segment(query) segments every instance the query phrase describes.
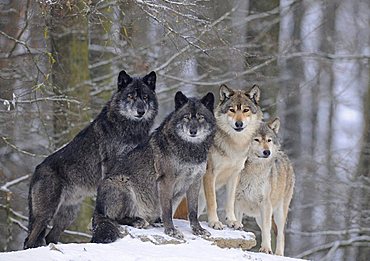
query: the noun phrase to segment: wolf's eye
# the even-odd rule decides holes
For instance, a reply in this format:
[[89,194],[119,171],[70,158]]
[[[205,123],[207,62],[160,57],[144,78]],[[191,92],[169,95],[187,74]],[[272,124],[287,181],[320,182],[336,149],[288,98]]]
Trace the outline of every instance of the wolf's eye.
[[148,95],[144,95],[143,98],[144,100],[148,100]]
[[259,139],[257,138],[255,138],[254,141],[259,142]]
[[204,116],[200,114],[198,114],[197,117],[198,120],[200,121],[204,120]]
[[243,111],[243,113],[249,112],[249,109],[247,108],[246,107]]
[[269,139],[266,141],[270,142],[273,140]]
[[184,115],[184,117],[183,117],[185,121],[189,121],[190,119],[190,115]]
[[233,113],[235,113],[235,109],[234,108],[230,108],[229,111]]
[[128,99],[133,99],[133,95],[131,94],[129,94],[127,95]]

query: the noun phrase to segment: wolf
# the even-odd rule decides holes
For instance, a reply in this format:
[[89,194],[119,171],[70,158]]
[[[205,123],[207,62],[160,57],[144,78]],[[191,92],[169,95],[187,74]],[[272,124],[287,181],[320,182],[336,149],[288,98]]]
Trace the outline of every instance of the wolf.
[[258,86],[254,85],[249,91],[237,90],[232,89],[225,85],[220,85],[220,100],[218,105],[215,110],[215,114],[217,129],[213,145],[210,149],[208,156],[208,160],[206,173],[203,179],[203,189],[199,200],[200,212],[204,209],[205,202],[207,208],[208,224],[211,228],[218,229],[223,229],[223,225],[219,220],[217,213],[216,191],[226,184],[226,222],[228,226],[237,229],[242,229],[242,224],[236,218],[234,213],[235,193],[239,178],[239,173],[244,167],[244,163],[247,157],[248,150],[253,134],[257,129],[262,119],[262,112],[259,106],[260,90]]
[[183,234],[175,228],[172,220],[174,211],[184,195],[187,195],[190,225],[194,234],[199,235],[211,235],[208,231],[201,227],[198,220],[198,198],[202,175],[206,172],[207,155],[213,140],[216,129],[216,122],[213,114],[214,100],[214,95],[210,93],[206,94],[202,99],[188,98],[180,91],[175,94],[175,109],[151,135],[148,141],[136,148],[126,156],[117,161],[115,166],[98,187],[98,191],[93,221],[93,234],[91,243],[109,243],[115,241],[119,236],[118,224],[144,228],[151,224],[162,221],[165,234],[179,239],[183,239]]
[[[36,168],[30,182],[28,201],[29,205],[29,218],[28,235],[24,243],[24,249],[36,247],[51,243],[57,243],[62,232],[72,223],[76,216],[81,202],[85,197],[96,193],[98,182],[102,179],[117,155],[125,155],[140,143],[147,138],[158,111],[158,101],[155,93],[156,75],[154,71],[142,77],[131,77],[125,71],[121,71],[118,76],[118,88],[104,107],[98,116],[71,141],[66,145],[49,156],[40,164]],[[51,220],[53,225],[45,239],[46,228]]]
[[248,158],[245,163],[245,167],[242,171],[240,177],[240,182],[237,188],[236,196],[235,209],[238,220],[241,222],[244,214],[255,217],[258,225],[262,233],[262,241],[260,251],[267,253],[272,253],[270,232],[272,223],[272,215],[276,225],[277,233],[277,241],[275,254],[280,255],[284,255],[284,228],[286,221],[290,202],[292,198],[295,180],[295,176],[292,165],[285,153],[281,150],[277,135],[280,127],[280,120],[276,118],[266,123],[262,123],[257,132],[254,134],[252,144],[249,149],[249,153]]

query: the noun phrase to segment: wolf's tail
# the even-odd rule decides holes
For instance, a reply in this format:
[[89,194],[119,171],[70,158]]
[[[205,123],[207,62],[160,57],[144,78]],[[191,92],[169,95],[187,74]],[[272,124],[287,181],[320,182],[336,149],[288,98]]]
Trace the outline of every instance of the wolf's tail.
[[101,216],[95,219],[95,225],[93,229],[93,233],[91,241],[93,243],[110,243],[116,241],[119,237],[120,239],[120,232],[116,223],[110,219],[106,217],[101,217]]

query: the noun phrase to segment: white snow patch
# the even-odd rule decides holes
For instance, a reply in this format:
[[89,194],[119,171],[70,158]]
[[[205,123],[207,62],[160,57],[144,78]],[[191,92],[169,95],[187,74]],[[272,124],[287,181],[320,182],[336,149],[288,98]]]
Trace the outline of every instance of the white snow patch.
[[[25,250],[10,252],[0,253],[0,260],[14,261],[19,260],[36,260],[41,261],[58,260],[108,260],[112,261],[117,260],[133,261],[174,260],[184,261],[187,260],[218,260],[222,261],[229,260],[278,261],[299,260],[290,258],[245,251],[238,249],[224,249],[220,248],[208,241],[192,234],[188,221],[178,220],[174,220],[174,225],[184,233],[186,243],[174,244],[157,245],[150,242],[142,242],[137,236],[149,236],[154,239],[153,235],[157,235],[169,239],[173,239],[163,234],[163,228],[136,229],[131,227],[125,227],[130,234],[110,244],[102,244],[84,243],[78,244],[74,243],[68,244],[59,244],[55,245],[51,244],[48,246]],[[254,238],[254,234],[241,231],[236,231],[226,228],[221,231],[211,229],[203,222],[202,226],[212,233],[212,237],[235,238]]]

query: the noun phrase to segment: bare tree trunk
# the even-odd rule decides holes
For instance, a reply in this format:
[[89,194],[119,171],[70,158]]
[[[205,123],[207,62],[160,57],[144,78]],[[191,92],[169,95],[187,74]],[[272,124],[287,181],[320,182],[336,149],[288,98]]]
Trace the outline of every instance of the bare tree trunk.
[[[68,142],[88,123],[91,118],[89,110],[84,109],[90,106],[90,87],[88,83],[89,77],[89,71],[88,66],[89,62],[88,49],[88,21],[87,16],[78,15],[72,15],[76,12],[79,13],[84,11],[85,4],[82,0],[76,2],[72,9],[66,5],[54,5],[51,10],[49,23],[51,42],[52,54],[56,62],[52,66],[52,79],[55,95],[66,95],[72,97],[80,97],[81,104],[76,106],[67,102],[55,102],[53,111],[54,135],[55,148],[58,148]],[[90,202],[87,204],[82,204],[79,216],[71,227],[80,230],[86,231],[92,215],[93,208]]]
[[[301,122],[301,100],[299,87],[301,82],[294,75],[300,75],[302,70],[301,66],[294,59],[290,59],[279,58],[278,64],[280,79],[280,86],[278,97],[279,102],[277,105],[278,114],[281,119],[281,125],[284,126],[283,137],[283,147],[293,161],[296,162],[295,167],[295,173],[301,173],[304,169],[303,163],[299,161],[301,154],[301,128],[299,123]],[[279,44],[279,54],[281,55],[300,50],[300,27],[303,10],[290,7],[295,1],[288,0],[284,0],[280,2],[280,12],[281,16],[280,21]],[[300,207],[303,203],[305,188],[305,181],[301,175],[297,175],[296,180],[295,193],[290,207],[293,210],[289,212],[288,222],[294,219],[294,224],[291,224],[293,230],[300,230],[304,229],[304,217],[311,214],[306,212]],[[291,236],[287,235],[286,240],[286,254],[291,256],[297,253],[301,247],[301,243]]]

